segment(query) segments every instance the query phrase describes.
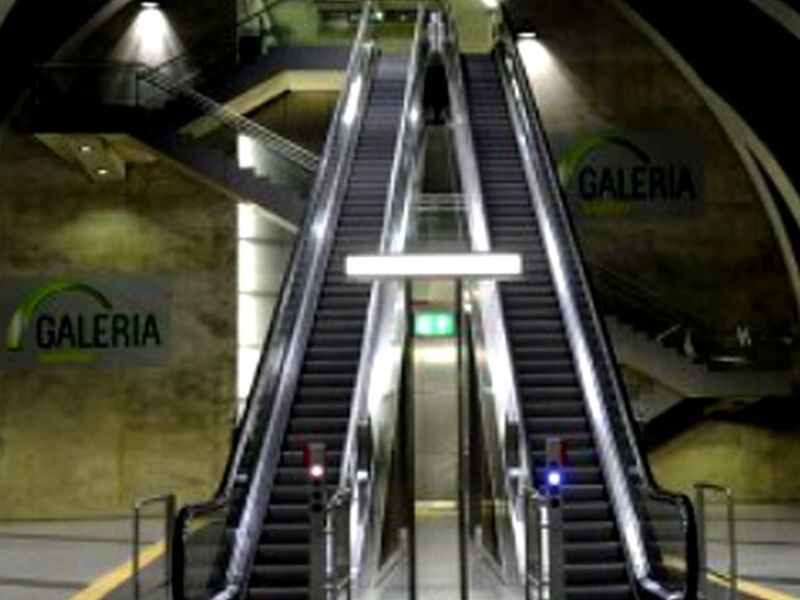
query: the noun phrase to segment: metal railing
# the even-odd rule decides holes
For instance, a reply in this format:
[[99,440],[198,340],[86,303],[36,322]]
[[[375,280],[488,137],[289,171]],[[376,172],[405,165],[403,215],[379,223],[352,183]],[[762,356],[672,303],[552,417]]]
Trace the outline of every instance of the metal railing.
[[351,600],[353,579],[352,572],[351,537],[350,519],[352,492],[349,488],[341,488],[331,497],[326,506],[324,517],[324,528],[325,550],[326,555],[324,581],[324,600],[337,600],[343,596],[347,600]]
[[672,346],[695,362],[707,364],[709,368],[720,370],[731,369],[764,370],[786,369],[790,366],[792,341],[777,333],[749,328],[743,328],[727,333],[705,323],[700,316],[687,310],[677,299],[669,299],[646,288],[632,277],[596,260],[589,259],[587,263],[595,281],[606,312],[616,316],[623,322],[645,332],[656,341],[666,346]]
[[[473,318],[472,337],[476,351],[479,388],[489,401],[481,401],[484,429],[488,448],[501,451],[501,455],[493,458],[499,471],[504,474],[501,499],[507,507],[505,513],[509,518],[509,531],[502,527],[500,545],[501,562],[508,570],[508,575],[526,583],[528,577],[526,559],[528,546],[527,501],[524,491],[533,489],[527,439],[524,433],[523,414],[513,369],[509,341],[505,332],[502,306],[496,281],[474,282],[471,291]],[[445,28],[443,39],[443,57],[447,74],[451,107],[451,120],[462,192],[472,250],[482,252],[491,250],[489,228],[484,206],[481,184],[472,135],[464,80],[458,48],[457,31],[451,14],[446,9],[443,13]]]
[[[277,465],[278,449],[286,425],[299,367],[299,356],[313,317],[312,307],[319,292],[341,197],[360,128],[362,109],[368,93],[375,48],[369,38],[372,3],[364,3],[358,33],[351,52],[343,90],[338,100],[302,228],[294,247],[281,289],[281,294],[248,398],[245,413],[234,436],[234,444],[220,487],[211,501],[182,507],[178,515],[173,556],[173,597],[177,600],[231,599],[240,593],[248,577],[250,558],[257,542],[269,499],[268,489]],[[344,118],[345,108],[351,116]]]
[[272,26],[270,16],[276,7],[293,0],[275,0],[259,10],[240,19],[234,24],[227,24],[213,29],[178,55],[148,69],[152,73],[167,77],[180,84],[195,85],[199,79],[212,77],[224,70],[237,66],[247,58],[242,56],[242,38],[249,37],[259,44],[258,50],[262,53],[269,40],[277,35]]
[[172,493],[139,499],[135,502],[133,512],[132,563],[132,579],[134,600],[138,600],[141,596],[141,587],[140,576],[141,568],[140,561],[142,536],[141,529],[142,511],[151,505],[164,504],[165,543],[164,566],[164,585],[170,585],[171,579],[171,564],[168,558],[171,552],[173,541],[174,528],[176,517],[176,496]]
[[[694,515],[690,499],[686,496],[665,491],[657,485],[641,450],[630,405],[624,393],[616,363],[612,357],[604,325],[594,304],[592,290],[583,267],[584,261],[575,237],[533,95],[514,40],[505,22],[501,21],[496,29],[495,56],[515,130],[525,172],[532,194],[532,201],[575,363],[606,480],[632,577],[639,594],[665,599],[695,598],[697,585],[697,544]],[[672,569],[664,557],[678,546],[684,569]]]
[[545,551],[546,546],[545,537],[557,532],[549,531],[547,515],[547,501],[534,488],[525,488],[523,491],[525,526],[525,571],[524,580],[525,600],[544,600],[546,591],[549,587],[551,574],[550,567]]
[[57,61],[36,65],[34,69],[33,88],[33,100],[37,107],[54,106],[61,110],[69,108],[86,110],[86,105],[94,106],[99,105],[127,108],[139,108],[138,89],[138,75],[146,67],[140,63],[113,61],[91,62],[79,62]]
[[166,101],[181,101],[181,117],[188,122],[187,116],[193,116],[197,119],[192,124],[192,128],[203,133],[208,133],[220,127],[248,137],[268,152],[280,160],[282,164],[272,165],[284,171],[291,167],[307,174],[314,173],[319,166],[319,159],[314,153],[205,95],[190,86],[174,81],[154,70],[144,69],[137,72],[137,96],[140,106],[161,108]]
[[[728,600],[737,600],[738,565],[735,517],[735,499],[733,490],[728,487],[706,482],[699,482],[694,484],[695,494],[695,505],[697,513],[697,520],[700,587],[701,594],[706,598],[711,598],[709,575],[714,575],[728,582]],[[708,562],[708,540],[707,533],[708,529],[707,506],[706,498],[709,493],[724,496],[726,515],[725,521],[727,534],[728,556],[728,573],[726,574],[709,567]]]
[[[403,284],[396,281],[373,282],[365,323],[358,370],[351,403],[350,420],[344,446],[339,482],[334,498],[347,499],[350,519],[334,522],[348,529],[351,576],[348,580],[348,594],[353,576],[371,580],[379,569],[377,540],[382,528],[383,510],[388,489],[388,472],[377,474],[373,463],[380,464],[382,472],[390,461],[402,375],[403,350],[406,342],[406,310]],[[383,253],[401,252],[405,246],[407,230],[423,125],[421,117],[425,54],[427,47],[424,31],[426,13],[420,6],[407,69],[402,111],[387,192],[379,251]],[[366,428],[375,449],[371,456],[360,456],[364,449],[359,447],[358,434],[360,428]],[[336,557],[332,555],[328,571],[336,571]],[[343,535],[334,528],[331,534],[337,538]]]

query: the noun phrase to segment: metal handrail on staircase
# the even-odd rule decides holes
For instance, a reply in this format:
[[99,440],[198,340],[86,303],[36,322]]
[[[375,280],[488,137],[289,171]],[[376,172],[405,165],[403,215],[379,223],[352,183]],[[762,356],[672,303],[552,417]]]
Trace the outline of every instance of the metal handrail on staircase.
[[[515,41],[504,19],[498,23],[495,35],[495,55],[514,124],[527,178],[532,189],[532,199],[575,361],[576,371],[587,402],[587,407],[631,574],[638,595],[666,600],[693,600],[697,593],[698,573],[696,527],[691,501],[687,496],[662,490],[654,480],[636,432],[630,403],[625,395],[618,369],[611,353],[606,330],[592,299],[592,289],[583,267],[584,263],[565,204],[539,114]],[[662,520],[679,524],[680,532],[679,541],[683,549],[681,560],[685,566],[680,580],[675,582],[677,571],[668,568],[656,529]]]
[[147,95],[142,92],[142,87],[148,85],[160,91],[168,97],[188,100],[206,118],[224,125],[263,144],[268,149],[274,152],[286,160],[312,174],[319,166],[320,160],[314,153],[269,129],[227,106],[216,101],[184,83],[178,82],[154,69],[143,69],[137,73],[137,84],[139,101],[145,104]]
[[679,302],[671,300],[644,287],[632,277],[596,260],[588,259],[587,263],[594,275],[600,295],[606,302],[605,311],[637,329],[645,330],[650,337],[663,345],[671,345],[697,363],[706,363],[710,368],[723,369],[773,370],[789,368],[792,339],[749,328],[725,335],[711,327],[696,315],[692,314]]

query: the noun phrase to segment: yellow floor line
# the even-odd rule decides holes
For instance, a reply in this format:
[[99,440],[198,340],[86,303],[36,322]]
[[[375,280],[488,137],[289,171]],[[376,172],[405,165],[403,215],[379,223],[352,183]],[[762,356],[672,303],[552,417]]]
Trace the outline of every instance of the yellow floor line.
[[[798,598],[784,592],[741,578],[737,578],[737,590],[753,597],[765,600],[798,600]],[[712,574],[708,576],[710,581],[725,587],[730,587],[729,579]]]
[[[129,560],[104,574],[95,580],[88,586],[73,596],[68,600],[100,600],[127,580],[131,578],[133,573],[133,561]],[[139,558],[140,569],[142,569],[162,556],[165,551],[165,543],[163,540],[147,547],[140,553]]]

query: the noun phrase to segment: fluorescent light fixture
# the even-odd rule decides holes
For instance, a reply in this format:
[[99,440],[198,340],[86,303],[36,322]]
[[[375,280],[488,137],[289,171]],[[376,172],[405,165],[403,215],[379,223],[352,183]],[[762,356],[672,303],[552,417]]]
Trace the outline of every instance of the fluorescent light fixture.
[[457,278],[493,279],[517,277],[522,274],[522,259],[519,254],[507,253],[439,253],[435,254],[395,254],[373,255],[351,255],[346,258],[345,270],[348,277],[365,279],[418,278]]
[[144,9],[155,9],[159,8],[159,3],[155,1],[141,1],[140,6]]
[[88,153],[92,151],[92,147],[87,144],[83,144],[79,146],[79,149],[81,153]]
[[538,35],[535,31],[525,31],[527,32],[522,32],[518,33],[518,38],[521,40],[530,40],[537,39]]
[[238,165],[240,169],[255,169],[257,164],[256,157],[256,142],[251,136],[240,134],[237,137],[237,151]]
[[99,168],[96,170],[96,174],[99,176],[106,176],[109,174],[109,170],[105,168]]
[[494,10],[498,8],[499,4],[498,0],[482,0],[483,3],[486,8],[490,10]]
[[554,60],[552,55],[549,51],[533,33],[527,37],[520,36],[517,46],[521,59],[525,68],[529,75],[534,77],[547,75],[554,67]]

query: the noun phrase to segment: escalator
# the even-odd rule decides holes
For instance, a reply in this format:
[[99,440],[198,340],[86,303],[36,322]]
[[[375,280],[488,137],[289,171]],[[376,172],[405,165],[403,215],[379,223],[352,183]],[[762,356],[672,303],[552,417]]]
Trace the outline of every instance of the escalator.
[[[458,139],[462,147],[461,171],[468,188],[476,188],[466,202],[474,250],[519,253],[523,259],[523,275],[516,280],[497,283],[494,314],[502,321],[502,344],[510,371],[513,402],[518,415],[508,422],[518,429],[524,461],[534,493],[545,503],[549,497],[547,444],[555,440],[565,447],[557,495],[562,547],[555,557],[563,571],[549,576],[558,577],[567,600],[687,599],[697,597],[697,552],[693,511],[688,497],[664,491],[655,483],[635,431],[631,411],[583,266],[583,259],[573,233],[527,77],[510,31],[502,22],[496,30],[494,51],[486,55],[457,55],[457,41],[450,42],[449,72],[456,124],[465,123],[468,133]],[[477,313],[492,314],[482,306]]]
[[592,435],[566,332],[535,215],[531,207],[530,194],[517,144],[515,133],[494,57],[490,55],[471,55],[464,58],[465,82],[488,225],[494,248],[498,251],[522,253],[526,273],[522,280],[500,283],[500,293],[531,457],[536,482],[543,482],[546,438],[558,437],[568,445],[570,464],[564,473],[565,547],[566,592],[570,600],[624,600],[632,597],[624,556]]
[[[401,124],[409,66],[409,54],[380,54],[373,39],[373,5],[365,3],[345,77],[306,214],[291,259],[244,414],[234,434],[233,447],[220,488],[210,501],[184,506],[177,516],[172,553],[172,596],[174,600],[232,600],[236,598],[298,600],[319,597],[313,550],[320,545],[312,543],[312,481],[306,459],[311,444],[324,448],[323,486],[331,502],[356,482],[355,437],[361,418],[365,344],[373,339],[374,286],[345,278],[345,257],[352,253],[376,253],[386,235],[387,201],[395,160],[395,144]],[[327,519],[331,503],[323,507]]]
[[303,449],[310,443],[317,442],[325,444],[326,464],[325,480],[331,494],[339,481],[339,467],[350,420],[350,412],[371,288],[369,283],[347,281],[343,268],[347,254],[375,252],[381,237],[388,184],[393,159],[394,143],[402,106],[407,58],[403,56],[384,56],[378,60],[377,70],[369,95],[360,137],[358,141],[311,332],[306,348],[268,509],[249,584],[248,599],[306,600],[309,596],[309,494],[307,469],[303,465]]

